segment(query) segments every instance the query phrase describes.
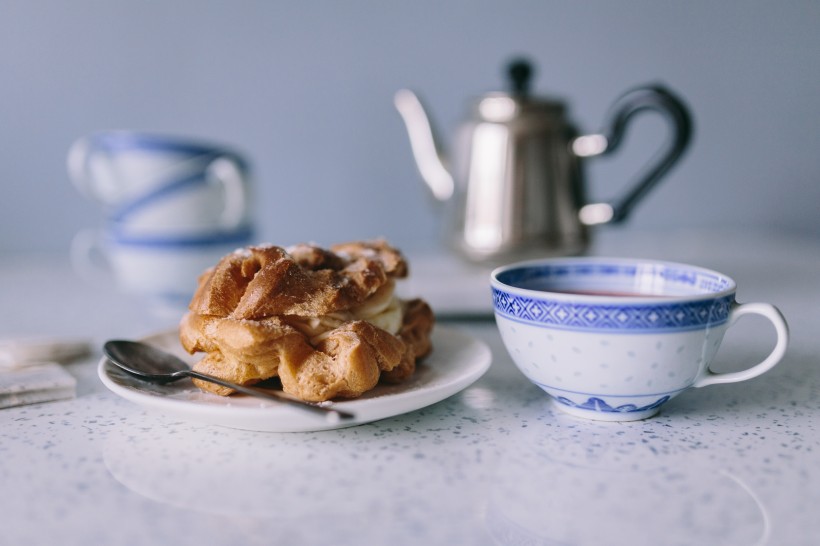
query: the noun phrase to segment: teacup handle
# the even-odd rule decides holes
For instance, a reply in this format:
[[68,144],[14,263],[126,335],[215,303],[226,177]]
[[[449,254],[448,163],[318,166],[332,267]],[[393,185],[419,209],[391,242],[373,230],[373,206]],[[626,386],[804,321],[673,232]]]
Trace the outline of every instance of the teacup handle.
[[67,155],[67,168],[70,179],[80,193],[93,199],[97,199],[96,193],[92,188],[90,184],[90,177],[88,173],[88,167],[93,148],[88,137],[82,137],[75,141],[71,146]]
[[223,228],[238,228],[244,221],[246,217],[246,211],[248,204],[247,185],[244,180],[245,176],[244,171],[237,161],[228,156],[220,156],[208,165],[208,174],[213,177],[223,185],[225,192],[225,204],[220,219]]
[[768,356],[760,363],[743,371],[724,373],[715,373],[708,368],[704,376],[695,381],[693,387],[703,387],[708,385],[744,381],[759,376],[774,367],[785,355],[789,339],[789,331],[788,326],[781,312],[775,306],[765,303],[754,303],[742,304],[734,303],[730,310],[729,327],[733,326],[740,317],[747,314],[756,314],[767,318],[774,326],[777,336],[777,340],[774,348]]
[[[70,180],[81,194],[92,200],[99,202],[105,205],[112,205],[118,202],[122,196],[122,188],[109,182],[103,186],[98,179],[91,175],[90,168],[91,163],[94,158],[111,155],[108,150],[95,144],[92,137],[82,137],[75,141],[69,149],[67,156],[67,169]],[[107,169],[107,179],[112,180],[117,178],[116,173],[109,161],[105,161],[95,167],[98,169],[102,168]]]

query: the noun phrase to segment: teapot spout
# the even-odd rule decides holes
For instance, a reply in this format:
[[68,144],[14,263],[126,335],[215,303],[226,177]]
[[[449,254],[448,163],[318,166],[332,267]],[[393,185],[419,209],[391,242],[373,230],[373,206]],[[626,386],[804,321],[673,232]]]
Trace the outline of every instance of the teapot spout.
[[417,96],[411,90],[403,89],[397,92],[394,97],[394,103],[405,124],[410,141],[413,154],[418,169],[423,179],[430,188],[435,198],[441,201],[447,201],[454,194],[454,181],[452,176],[445,166],[436,137],[426,111]]

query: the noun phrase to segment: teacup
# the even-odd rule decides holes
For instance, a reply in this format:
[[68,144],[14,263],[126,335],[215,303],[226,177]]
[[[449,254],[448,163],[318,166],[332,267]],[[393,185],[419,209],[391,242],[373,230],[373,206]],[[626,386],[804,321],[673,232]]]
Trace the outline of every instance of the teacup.
[[195,290],[197,277],[226,253],[252,242],[253,226],[249,201],[249,163],[237,152],[224,147],[180,137],[128,131],[108,131],[82,138],[73,144],[68,155],[68,170],[72,181],[83,194],[102,205],[104,213],[103,226],[98,230],[83,230],[72,241],[72,258],[75,268],[81,275],[95,279],[102,273],[112,275],[123,290],[166,303],[187,303]]
[[239,153],[221,146],[181,137],[129,131],[107,131],[78,139],[69,150],[67,163],[70,179],[81,193],[104,206],[107,221],[117,223],[117,230],[142,235],[173,230],[184,232],[219,229],[231,230],[250,222],[248,163]]
[[94,279],[111,276],[122,291],[134,295],[148,298],[150,304],[158,303],[167,308],[184,308],[190,300],[197,286],[197,279],[206,269],[216,264],[220,258],[238,248],[251,243],[253,234],[247,227],[230,232],[221,232],[188,236],[169,237],[147,236],[137,237],[96,230],[80,231],[73,240],[71,256],[74,267],[84,277]]
[[[690,265],[638,259],[594,258],[565,258],[523,262],[494,269],[491,279],[495,318],[506,348],[522,373],[551,396],[558,408],[570,414],[597,420],[624,421],[644,419],[655,415],[665,403],[689,388],[747,380],[762,374],[777,364],[785,354],[789,336],[787,323],[778,309],[767,303],[740,304],[735,300],[736,282],[722,273]],[[759,314],[771,321],[777,334],[776,346],[761,363],[739,372],[717,373],[709,368],[728,328],[744,314]]]

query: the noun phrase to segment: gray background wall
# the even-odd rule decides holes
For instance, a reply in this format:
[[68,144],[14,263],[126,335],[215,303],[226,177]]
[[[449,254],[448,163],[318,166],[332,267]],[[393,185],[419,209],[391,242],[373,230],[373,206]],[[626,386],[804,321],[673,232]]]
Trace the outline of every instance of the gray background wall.
[[[774,229],[820,238],[820,2],[696,1],[416,1],[94,1],[0,0],[0,162],[4,190],[0,203],[0,254],[27,250],[65,252],[75,231],[100,224],[101,211],[74,191],[65,174],[65,154],[74,138],[102,129],[131,128],[190,135],[226,142],[246,151],[254,163],[260,239],[285,244],[306,240],[329,243],[344,239],[383,235],[406,247],[429,247],[435,239],[439,220],[415,171],[403,126],[391,103],[394,90],[408,85],[421,92],[444,133],[450,136],[470,96],[503,87],[502,66],[511,55],[528,54],[538,65],[535,89],[570,100],[574,119],[584,130],[595,131],[610,102],[626,88],[648,81],[663,81],[685,97],[696,115],[696,139],[686,159],[636,213],[626,230],[672,230],[694,226]],[[616,194],[664,134],[657,119],[637,123],[621,156],[592,163],[590,192],[601,199]]]

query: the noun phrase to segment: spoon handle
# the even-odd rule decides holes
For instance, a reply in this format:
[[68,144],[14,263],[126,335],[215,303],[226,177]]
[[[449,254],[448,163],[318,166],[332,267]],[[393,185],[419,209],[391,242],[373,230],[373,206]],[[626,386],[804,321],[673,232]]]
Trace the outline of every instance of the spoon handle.
[[212,376],[191,370],[189,370],[184,373],[189,377],[211,382],[237,391],[244,394],[266,399],[271,399],[290,404],[305,410],[323,414],[331,422],[337,422],[340,420],[352,419],[356,416],[351,413],[320,405],[316,403],[308,402],[298,399],[280,391],[256,389],[240,385]]

